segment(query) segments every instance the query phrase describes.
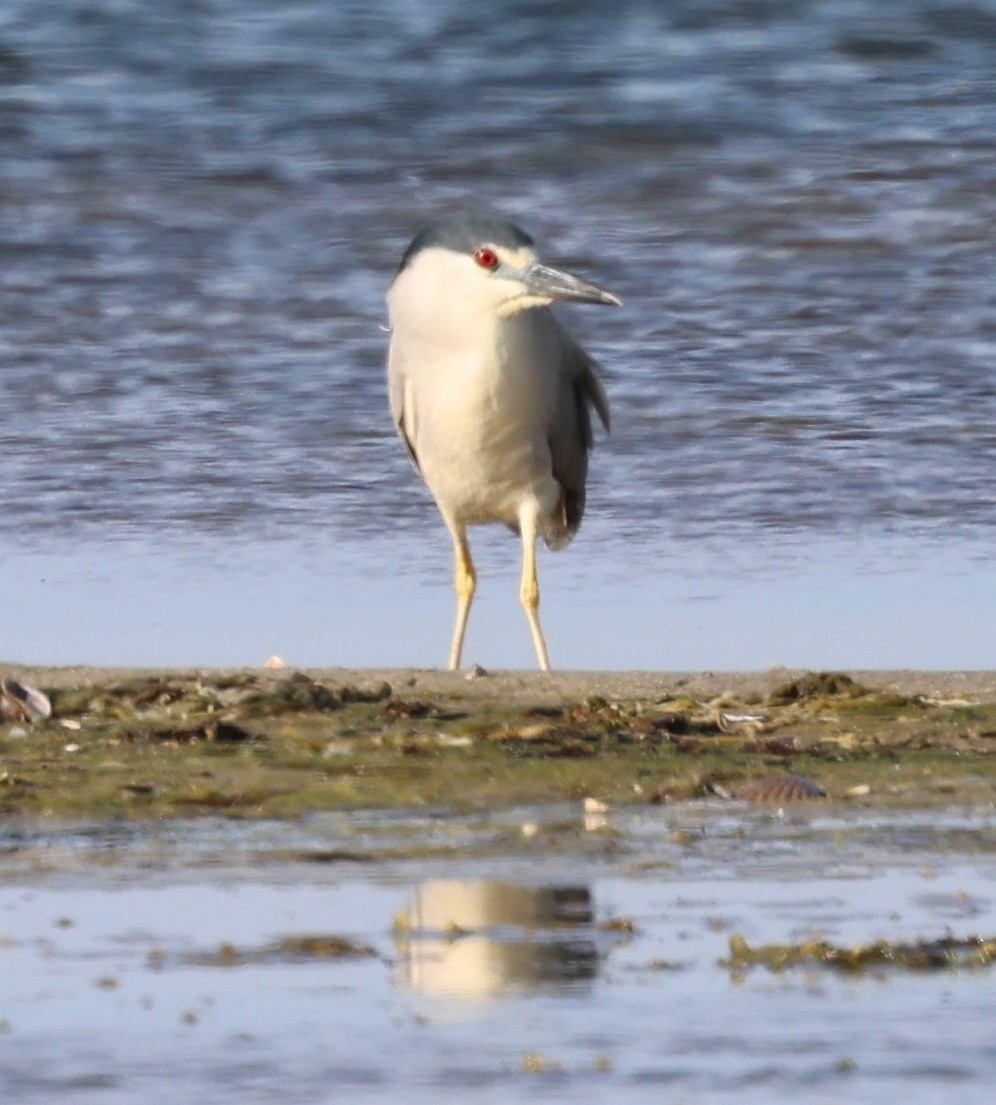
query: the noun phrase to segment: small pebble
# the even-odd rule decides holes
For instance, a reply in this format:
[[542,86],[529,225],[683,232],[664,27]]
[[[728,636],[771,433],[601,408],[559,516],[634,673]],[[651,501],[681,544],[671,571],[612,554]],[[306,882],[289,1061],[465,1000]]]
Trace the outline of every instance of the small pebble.
[[583,827],[586,832],[596,832],[605,828],[608,824],[608,818],[605,813],[597,812],[590,812],[586,811],[583,815]]
[[466,671],[465,678],[467,681],[471,681],[489,676],[488,671],[481,665],[476,663]]

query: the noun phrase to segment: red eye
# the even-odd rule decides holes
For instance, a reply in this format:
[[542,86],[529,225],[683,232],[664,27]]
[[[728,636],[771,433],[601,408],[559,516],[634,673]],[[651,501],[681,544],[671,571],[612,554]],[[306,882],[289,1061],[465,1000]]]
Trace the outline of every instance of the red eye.
[[488,270],[492,270],[498,267],[499,261],[497,254],[491,249],[487,247],[479,247],[474,254],[474,259],[479,266]]

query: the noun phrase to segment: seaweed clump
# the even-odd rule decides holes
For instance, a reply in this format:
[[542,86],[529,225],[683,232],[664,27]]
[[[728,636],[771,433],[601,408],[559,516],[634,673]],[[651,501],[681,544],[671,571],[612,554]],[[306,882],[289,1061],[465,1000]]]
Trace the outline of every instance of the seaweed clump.
[[[278,963],[297,963],[374,957],[377,953],[372,947],[338,935],[310,934],[285,937],[259,947],[241,947],[225,942],[213,950],[193,953],[182,958],[182,964],[225,968]],[[159,951],[150,954],[150,964],[157,968],[163,966],[165,957]]]
[[769,704],[773,706],[781,706],[824,698],[856,698],[868,695],[871,690],[845,673],[833,672],[807,672],[806,674],[775,687],[769,695]]
[[911,942],[892,942],[884,939],[850,947],[837,945],[828,941],[813,939],[791,944],[774,943],[752,946],[739,934],[733,934],[729,941],[729,957],[719,963],[735,974],[743,976],[753,967],[762,967],[775,974],[796,967],[823,967],[845,973],[858,973],[864,970],[879,968],[902,968],[915,971],[932,971],[990,967],[996,959],[996,938],[946,936],[938,939],[924,939]]

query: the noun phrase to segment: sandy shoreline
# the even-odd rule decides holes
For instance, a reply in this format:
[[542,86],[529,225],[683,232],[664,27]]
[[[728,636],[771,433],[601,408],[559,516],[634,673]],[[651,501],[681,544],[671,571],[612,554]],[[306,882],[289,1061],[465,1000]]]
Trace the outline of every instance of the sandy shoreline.
[[[322,683],[358,685],[388,682],[396,693],[414,692],[452,695],[470,700],[499,698],[514,706],[527,701],[542,704],[576,702],[594,694],[616,700],[644,699],[678,693],[708,700],[725,694],[740,698],[749,693],[769,694],[772,689],[804,674],[806,670],[777,667],[754,671],[682,672],[620,671],[569,671],[551,672],[495,670],[480,678],[468,679],[466,672],[411,668],[375,669],[324,668],[286,669],[201,667],[179,668],[144,668],[77,666],[52,667],[0,662],[0,674],[42,687],[55,688],[102,685],[142,677],[174,678],[198,675],[209,681],[239,673],[255,675],[264,680],[282,680],[298,669]],[[847,674],[862,684],[902,694],[944,699],[962,698],[976,702],[996,702],[996,670],[867,670],[845,669]]]

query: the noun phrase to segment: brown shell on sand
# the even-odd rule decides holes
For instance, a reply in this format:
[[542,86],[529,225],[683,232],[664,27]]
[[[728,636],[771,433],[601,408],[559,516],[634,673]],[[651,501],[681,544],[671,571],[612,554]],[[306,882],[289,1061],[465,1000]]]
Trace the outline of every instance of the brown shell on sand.
[[802,776],[793,774],[774,774],[751,781],[738,789],[734,796],[739,799],[757,803],[784,803],[827,797],[826,792],[816,784]]

